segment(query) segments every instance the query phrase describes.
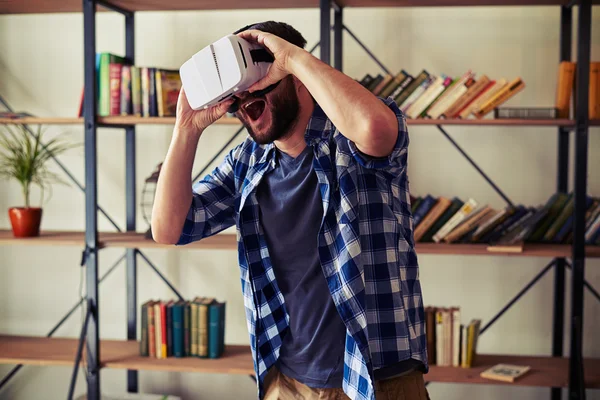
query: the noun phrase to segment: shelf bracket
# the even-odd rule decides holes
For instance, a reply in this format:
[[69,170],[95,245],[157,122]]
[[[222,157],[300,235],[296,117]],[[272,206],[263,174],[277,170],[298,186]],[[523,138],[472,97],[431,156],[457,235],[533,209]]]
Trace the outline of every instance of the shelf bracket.
[[513,203],[504,193],[474,161],[458,144],[457,142],[453,140],[451,136],[445,131],[441,125],[436,125],[441,132],[451,143],[479,173],[492,187],[504,200],[509,206],[514,207]]
[[512,299],[483,327],[480,331],[480,335],[484,333],[488,329],[512,306],[532,287],[555,265],[556,259],[554,259],[543,269]]

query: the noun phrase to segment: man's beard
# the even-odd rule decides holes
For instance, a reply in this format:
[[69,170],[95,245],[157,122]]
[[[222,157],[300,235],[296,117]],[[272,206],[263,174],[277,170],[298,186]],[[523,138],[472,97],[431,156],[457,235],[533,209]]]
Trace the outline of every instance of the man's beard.
[[277,140],[283,139],[289,135],[297,122],[300,109],[299,99],[294,86],[292,77],[288,76],[281,82],[279,90],[273,91],[272,97],[263,113],[270,112],[272,121],[266,132],[257,134],[247,122],[243,118],[242,122],[250,135],[255,142],[262,145],[271,143]]

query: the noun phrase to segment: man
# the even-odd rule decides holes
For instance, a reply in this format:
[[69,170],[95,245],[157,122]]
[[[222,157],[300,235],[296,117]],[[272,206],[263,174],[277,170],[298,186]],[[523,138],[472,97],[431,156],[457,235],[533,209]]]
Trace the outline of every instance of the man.
[[[191,172],[198,141],[204,129],[226,113],[233,99],[207,110],[191,111],[183,90],[180,95],[174,132],[158,181],[152,217],[152,235],[157,242],[181,245],[210,236],[235,224],[238,232],[239,263],[259,399],[427,399],[422,374],[427,371],[425,327],[416,253],[414,249],[407,172],[408,136],[404,116],[391,99],[379,99],[352,79],[325,64],[303,49],[306,43],[301,34],[287,24],[268,21],[238,34],[263,46],[275,56],[267,76],[240,95],[237,115],[251,136],[233,150],[213,172],[192,187]],[[253,94],[268,87],[268,93]]]

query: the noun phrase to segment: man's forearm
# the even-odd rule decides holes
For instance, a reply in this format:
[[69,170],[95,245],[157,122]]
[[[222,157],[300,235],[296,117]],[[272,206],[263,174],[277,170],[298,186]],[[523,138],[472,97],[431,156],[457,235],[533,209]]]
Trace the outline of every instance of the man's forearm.
[[320,106],[344,136],[353,141],[361,151],[372,156],[380,157],[390,155],[397,138],[398,124],[395,114],[380,100],[356,81],[319,60],[306,51],[302,50],[291,55],[288,61],[288,70],[302,82]]
[[192,200],[192,187],[191,176],[194,159],[200,134],[189,134],[182,132],[175,128],[173,137],[159,175],[153,207],[151,226],[154,240],[160,243],[173,244],[178,241]]

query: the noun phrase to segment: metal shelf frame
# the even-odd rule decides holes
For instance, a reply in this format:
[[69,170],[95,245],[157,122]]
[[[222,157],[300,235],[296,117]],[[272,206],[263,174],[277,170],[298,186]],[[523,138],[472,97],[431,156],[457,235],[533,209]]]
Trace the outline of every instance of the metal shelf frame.
[[[136,170],[135,125],[113,126],[100,125],[96,115],[96,14],[98,5],[124,15],[125,31],[125,57],[130,64],[135,64],[134,12],[120,8],[102,0],[82,0],[84,25],[84,114],[85,186],[78,182],[59,160],[55,160],[68,177],[85,193],[86,220],[85,241],[82,263],[86,270],[86,297],[75,304],[46,336],[50,337],[80,306],[86,306],[86,317],[81,332],[68,398],[72,398],[79,364],[85,342],[86,360],[87,395],[90,400],[100,400],[99,301],[98,286],[122,261],[126,260],[127,314],[127,339],[137,340],[137,255],[141,257],[172,290],[177,297],[184,298],[144,253],[137,249],[127,249],[124,255],[111,266],[99,280],[98,274],[98,241],[97,216],[99,211],[120,233],[122,231],[110,216],[99,206],[97,196],[97,171],[96,134],[99,127],[125,129],[125,155],[126,231],[136,232]],[[550,270],[554,269],[552,356],[563,357],[565,308],[565,268],[571,269],[573,276],[570,327],[571,333],[569,367],[569,399],[585,399],[582,350],[583,332],[583,295],[585,287],[600,301],[600,294],[584,279],[585,263],[585,246],[584,239],[587,184],[588,134],[589,130],[588,101],[592,0],[580,0],[561,6],[559,61],[572,61],[573,6],[578,6],[576,92],[577,97],[575,121],[574,216],[574,231],[571,264],[564,258],[555,258],[548,264],[482,328],[482,334],[495,322]],[[333,66],[342,72],[343,31],[347,32],[386,73],[391,73],[343,22],[343,8],[330,0],[319,0],[320,18],[320,41],[309,52],[321,47],[320,59],[330,65],[333,49]],[[569,161],[569,138],[571,127],[558,127],[557,182],[557,191],[566,193],[568,189]],[[440,131],[509,205],[513,203],[445,130],[442,126],[438,125]],[[197,180],[242,132],[240,127],[234,134],[193,179]],[[138,392],[138,371],[127,370],[127,391]],[[18,364],[0,383],[0,389],[23,367]],[[561,399],[561,388],[551,388],[551,400]],[[11,109],[1,97],[0,102]]]

